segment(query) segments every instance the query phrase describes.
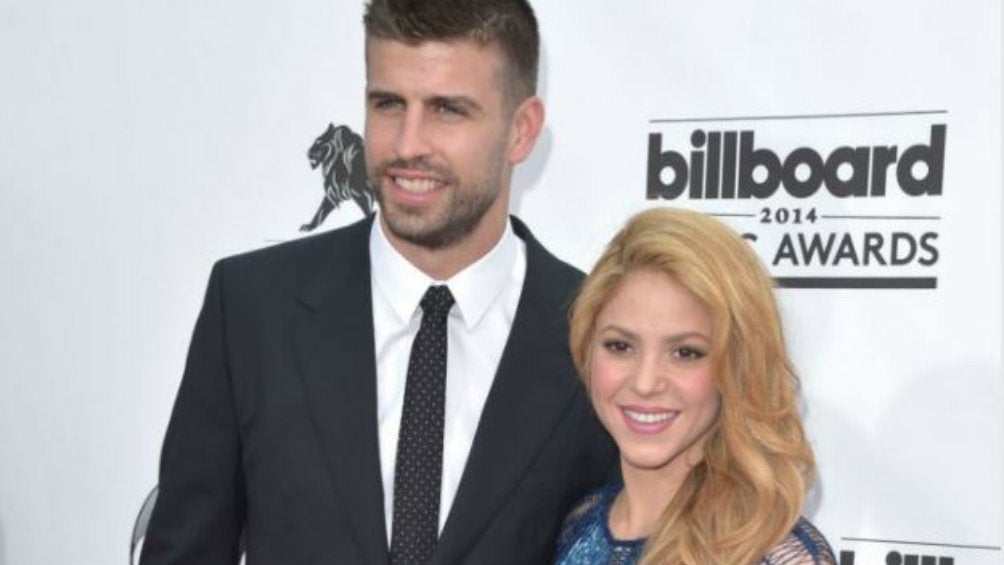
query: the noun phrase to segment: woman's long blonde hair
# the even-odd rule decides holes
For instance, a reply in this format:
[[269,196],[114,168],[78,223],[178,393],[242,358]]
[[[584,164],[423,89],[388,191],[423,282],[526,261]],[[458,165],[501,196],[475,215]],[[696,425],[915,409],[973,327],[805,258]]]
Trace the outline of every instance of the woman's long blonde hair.
[[721,397],[721,411],[705,442],[703,460],[693,468],[646,542],[640,565],[747,565],[755,563],[788,534],[799,517],[807,489],[814,477],[814,458],[803,431],[797,405],[798,381],[787,354],[771,279],[747,242],[721,222],[696,212],[666,208],[649,210],[634,216],[612,240],[583,285],[571,311],[570,345],[574,362],[587,387],[594,328],[597,317],[626,273],[643,268],[668,274],[705,303],[713,318],[712,358],[716,368],[716,384]]

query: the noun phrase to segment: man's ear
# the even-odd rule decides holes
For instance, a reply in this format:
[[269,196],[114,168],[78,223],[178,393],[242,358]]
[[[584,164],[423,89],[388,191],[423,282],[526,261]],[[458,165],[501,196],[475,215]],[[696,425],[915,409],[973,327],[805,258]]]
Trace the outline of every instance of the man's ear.
[[541,132],[543,127],[545,111],[543,103],[539,96],[533,95],[524,100],[514,111],[511,130],[509,139],[507,156],[510,163],[515,165],[523,161],[530,155]]

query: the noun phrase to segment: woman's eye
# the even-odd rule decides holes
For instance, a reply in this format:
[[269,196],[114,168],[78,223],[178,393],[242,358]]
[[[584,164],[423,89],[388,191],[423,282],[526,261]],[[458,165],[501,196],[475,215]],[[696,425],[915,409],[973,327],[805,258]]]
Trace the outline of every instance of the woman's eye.
[[673,356],[682,360],[697,360],[706,356],[706,353],[702,350],[692,347],[686,346],[682,346],[673,350]]
[[602,346],[608,351],[614,353],[627,353],[630,349],[630,344],[622,340],[607,340],[602,342]]

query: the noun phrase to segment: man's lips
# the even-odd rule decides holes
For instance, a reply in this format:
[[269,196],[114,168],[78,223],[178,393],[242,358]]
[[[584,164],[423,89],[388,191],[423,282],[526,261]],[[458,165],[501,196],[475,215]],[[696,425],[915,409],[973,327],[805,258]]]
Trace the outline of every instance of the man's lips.
[[424,205],[433,201],[448,184],[441,179],[438,175],[432,174],[428,171],[419,171],[395,168],[388,168],[384,174],[385,181],[392,199],[404,205]]
[[391,177],[391,181],[400,188],[407,192],[414,194],[422,194],[430,192],[442,183],[430,178],[410,178],[402,176]]
[[391,183],[402,190],[411,193],[422,194],[441,187],[448,183],[444,176],[433,169],[425,168],[396,167],[392,166],[384,169],[383,174]]

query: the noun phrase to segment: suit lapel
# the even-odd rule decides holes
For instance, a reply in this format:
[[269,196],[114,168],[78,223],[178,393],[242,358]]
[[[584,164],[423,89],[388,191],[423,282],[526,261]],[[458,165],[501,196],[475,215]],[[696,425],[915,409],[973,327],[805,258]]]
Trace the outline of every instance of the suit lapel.
[[347,229],[338,246],[323,261],[326,266],[301,295],[296,330],[297,362],[306,388],[310,413],[337,493],[342,497],[346,516],[365,562],[379,564],[388,562],[379,456],[376,405],[376,371],[373,335],[368,239],[371,221],[365,221]]
[[432,560],[432,565],[443,565],[458,562],[487,527],[518,484],[574,395],[578,383],[567,378],[567,331],[561,314],[568,297],[548,284],[550,262],[555,261],[531,236],[525,227],[513,218],[516,231],[527,243],[527,272],[515,319],[490,392],[484,408],[458,491]]

